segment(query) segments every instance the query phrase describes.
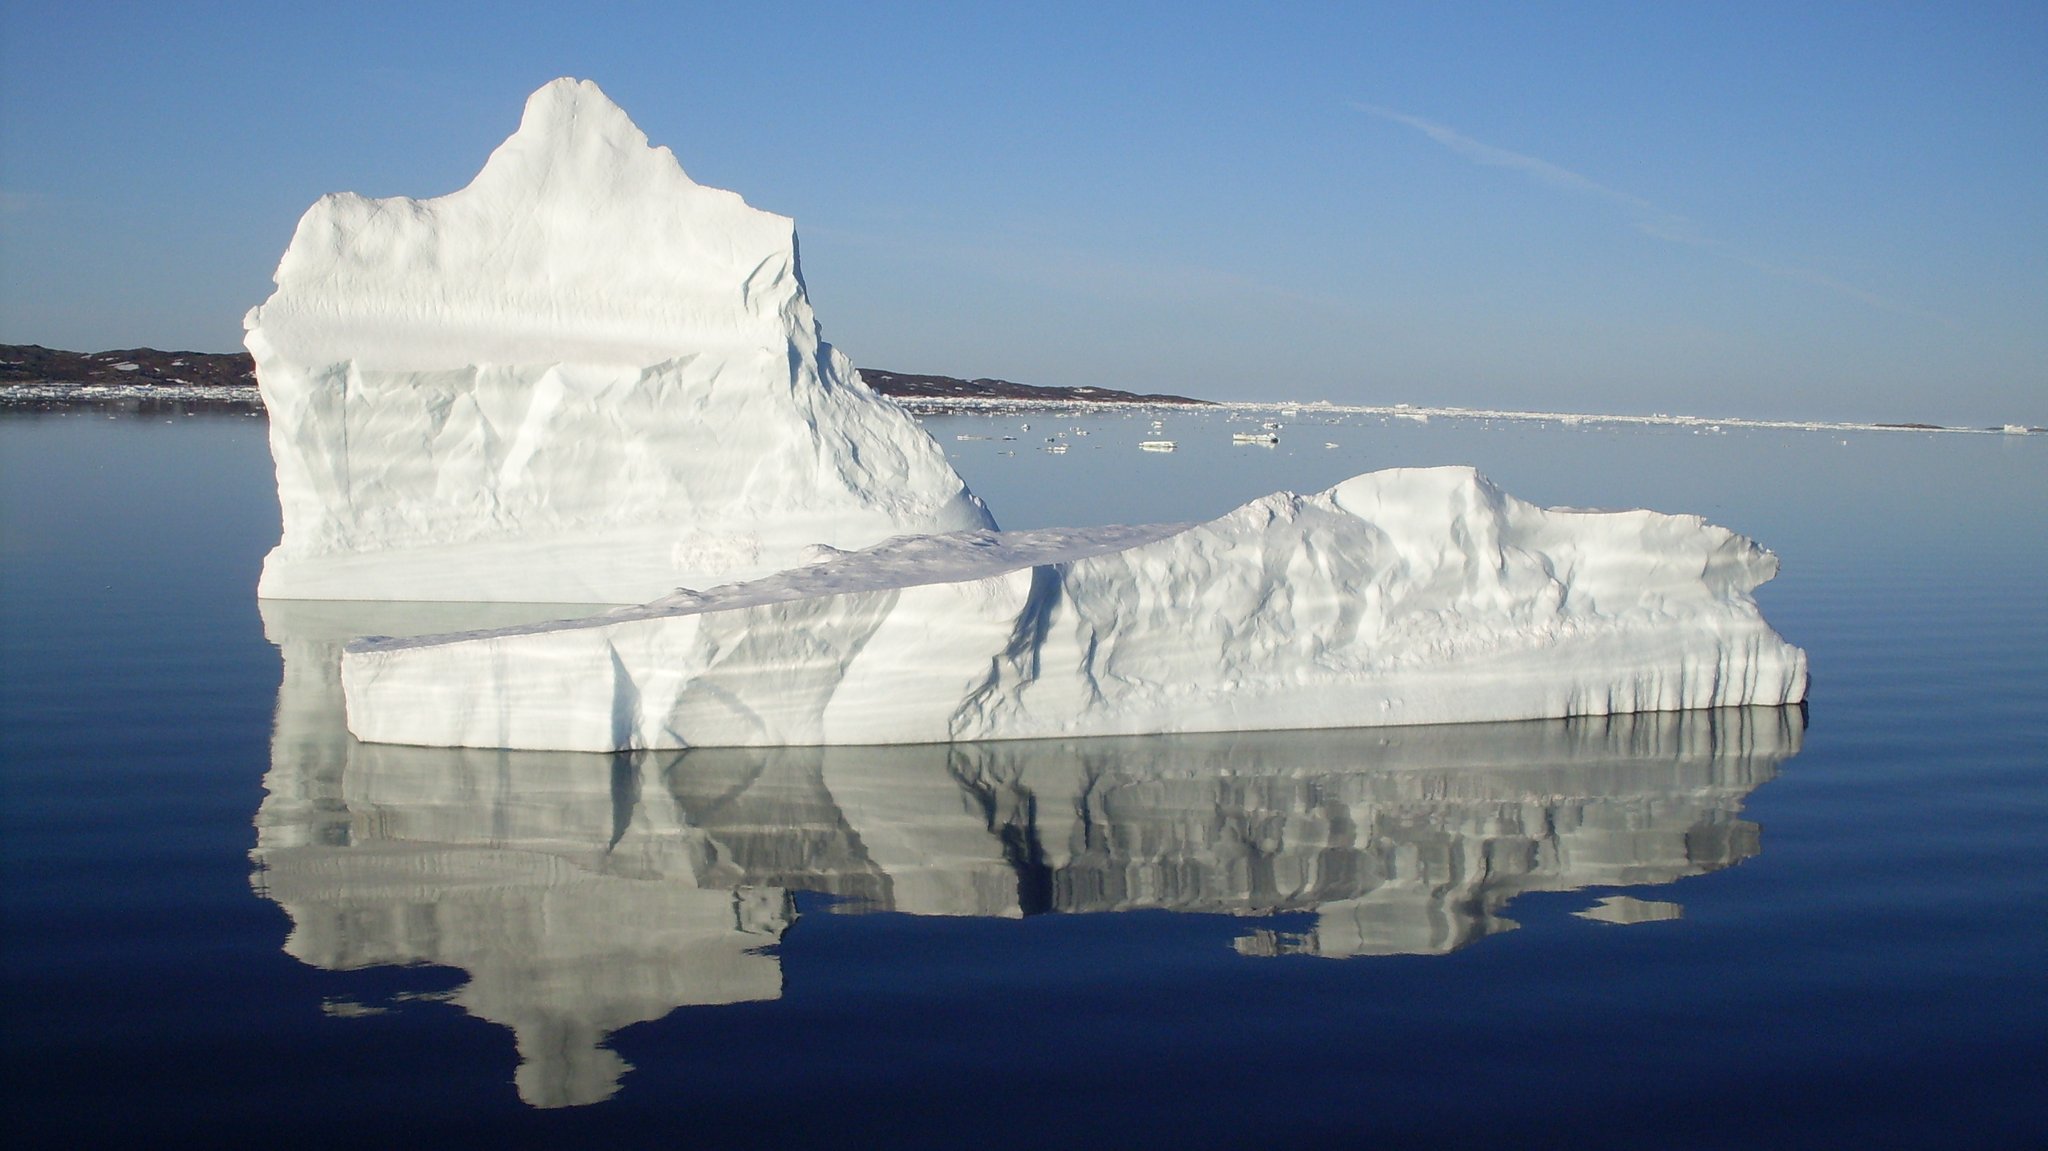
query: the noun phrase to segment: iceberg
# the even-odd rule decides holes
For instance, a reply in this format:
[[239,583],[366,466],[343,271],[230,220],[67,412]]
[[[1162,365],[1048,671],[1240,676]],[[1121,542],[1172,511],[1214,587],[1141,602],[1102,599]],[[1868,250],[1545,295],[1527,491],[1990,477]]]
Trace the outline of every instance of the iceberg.
[[896,538],[855,553],[814,548],[803,567],[578,619],[436,636],[355,641],[344,650],[341,672],[349,729],[360,740],[407,744],[600,752],[688,747],[871,744],[1480,722],[1798,703],[1807,689],[1807,658],[1766,624],[1751,593],[1776,573],[1776,557],[1748,539],[1694,516],[1540,508],[1512,497],[1468,467],[1369,472],[1312,497],[1276,492],[1207,523],[1009,532],[982,530]]
[[275,273],[276,291],[244,320],[270,428],[282,514],[282,539],[263,564],[262,598],[637,603],[674,590],[755,578],[796,565],[807,547],[861,548],[896,535],[991,528],[994,522],[911,416],[866,388],[847,359],[822,340],[801,276],[792,220],[750,207],[735,193],[698,185],[591,82],[559,79],[533,93],[520,124],[466,188],[431,200],[327,195],[305,213]]
[[1776,571],[1768,551],[1695,517],[1541,509],[1511,498],[1468,468],[1396,470],[1357,477],[1313,497],[1279,492],[1208,523],[1003,532],[911,416],[873,393],[822,336],[803,287],[793,222],[696,183],[592,83],[563,79],[544,86],[468,187],[432,200],[328,195],[307,211],[277,268],[275,293],[245,320],[269,421],[284,529],[258,584],[261,598],[640,606],[482,631],[352,644],[339,667],[351,732],[384,743],[602,752],[700,747],[869,744],[1478,722],[1799,702],[1805,694],[1806,658],[1765,624],[1750,593]]
[[1526,893],[1627,889],[1641,895],[1757,857],[1763,840],[1743,806],[1802,746],[1804,720],[1797,708],[1664,713],[1511,724],[870,747],[699,748],[597,755],[362,744],[345,733],[338,663],[343,642],[364,631],[487,626],[545,614],[545,606],[266,601],[259,608],[283,662],[264,798],[255,816],[251,885],[291,920],[285,953],[324,972],[428,964],[461,970],[460,985],[441,992],[447,974],[333,982],[325,1010],[338,1015],[437,1009],[425,997],[509,1030],[518,1096],[537,1108],[594,1103],[620,1092],[629,1063],[610,1036],[681,1007],[777,1000],[799,892],[831,893],[818,911],[960,917],[1159,910],[1236,916],[1232,939],[1190,935],[1252,955],[1443,955],[1516,928],[1515,903]]

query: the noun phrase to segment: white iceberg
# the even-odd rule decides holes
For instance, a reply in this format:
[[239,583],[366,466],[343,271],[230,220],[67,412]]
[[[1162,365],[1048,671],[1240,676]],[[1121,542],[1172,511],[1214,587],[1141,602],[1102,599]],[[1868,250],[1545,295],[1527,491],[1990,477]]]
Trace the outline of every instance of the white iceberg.
[[[449,1004],[513,1032],[519,1096],[536,1107],[597,1102],[618,1092],[628,1059],[612,1049],[611,1032],[680,1007],[778,999],[784,984],[775,944],[798,918],[794,892],[831,892],[825,911],[989,917],[1161,909],[1238,916],[1237,950],[1252,955],[1442,954],[1515,928],[1514,901],[1526,892],[1626,888],[1639,892],[1741,863],[1761,851],[1760,829],[1740,814],[1748,796],[1801,748],[1803,724],[1797,709],[1703,711],[1522,724],[871,747],[706,748],[593,755],[363,744],[346,736],[337,670],[342,640],[366,630],[464,627],[540,618],[546,607],[266,601],[261,616],[284,664],[263,802],[255,817],[252,885],[291,919],[286,953],[325,971],[432,964],[465,972]],[[412,989],[328,1006],[336,1014],[419,1009]],[[345,988],[417,986],[396,975]]]
[[356,644],[342,666],[352,732],[380,742],[569,750],[878,743],[1460,722],[1784,703],[1805,693],[1805,658],[1764,624],[1749,593],[1776,570],[1768,552],[1693,517],[1545,511],[1509,498],[1465,468],[1375,473],[1314,496],[1272,495],[1208,524],[1003,533],[908,414],[873,394],[820,335],[799,274],[792,222],[695,183],[587,81],[547,84],[468,188],[430,201],[328,196],[307,212],[277,270],[277,292],[247,317],[276,460],[284,532],[258,587],[265,598],[648,604],[614,613],[459,636]]
[[1769,628],[1750,593],[1776,573],[1776,557],[1745,538],[1692,516],[1543,509],[1512,498],[1467,467],[1371,472],[1312,497],[1279,492],[1205,524],[908,536],[851,555],[817,551],[802,569],[581,619],[447,636],[354,642],[341,665],[350,729],[359,739],[411,744],[595,751],[706,746],[902,743],[1154,733],[1459,723],[1800,702],[1807,686],[1806,656]]
[[276,292],[244,321],[270,423],[283,521],[282,540],[265,562],[258,594],[271,598],[637,603],[676,588],[750,579],[792,566],[810,544],[857,549],[899,534],[993,527],[991,519],[912,417],[867,389],[845,357],[821,340],[800,273],[792,221],[748,206],[737,194],[698,185],[591,83],[559,79],[532,95],[520,126],[465,189],[431,200],[328,195],[306,212],[276,272]]

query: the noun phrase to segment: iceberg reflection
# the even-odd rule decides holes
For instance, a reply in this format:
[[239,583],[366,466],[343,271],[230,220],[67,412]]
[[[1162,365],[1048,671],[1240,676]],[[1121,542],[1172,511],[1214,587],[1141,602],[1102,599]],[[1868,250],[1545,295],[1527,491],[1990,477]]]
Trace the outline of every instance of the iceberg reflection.
[[1804,721],[1798,709],[1762,708],[1500,724],[880,747],[715,748],[602,755],[359,744],[345,730],[338,671],[341,644],[355,635],[491,626],[574,611],[562,606],[262,602],[266,631],[285,656],[266,798],[256,816],[255,886],[293,919],[286,952],[324,970],[425,962],[461,968],[471,977],[451,1000],[516,1034],[519,1096],[536,1107],[585,1104],[611,1097],[628,1065],[604,1045],[611,1032],[685,1006],[775,999],[781,990],[779,959],[766,951],[794,920],[794,890],[847,896],[837,910],[988,916],[1157,908],[1256,915],[1285,911],[1315,914],[1304,934],[1253,929],[1236,944],[1246,954],[1302,952],[1331,956],[1446,952],[1514,926],[1502,910],[1522,892],[1659,884],[1735,864],[1759,851],[1758,828],[1738,816],[1743,799],[1798,750]]

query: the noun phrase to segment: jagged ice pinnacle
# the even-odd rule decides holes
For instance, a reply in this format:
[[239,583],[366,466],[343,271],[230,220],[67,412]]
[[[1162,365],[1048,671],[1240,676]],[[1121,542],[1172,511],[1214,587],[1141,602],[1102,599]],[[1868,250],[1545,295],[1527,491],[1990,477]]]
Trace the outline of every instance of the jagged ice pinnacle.
[[993,528],[993,522],[914,419],[867,389],[843,355],[822,340],[801,279],[792,220],[747,206],[737,194],[698,185],[591,82],[558,79],[533,94],[520,125],[467,188],[432,200],[327,195],[306,212],[276,272],[276,292],[244,321],[270,423],[283,517],[283,539],[266,560],[258,594],[274,598],[634,603],[684,587],[754,578],[793,566],[806,546],[860,548],[901,533]]

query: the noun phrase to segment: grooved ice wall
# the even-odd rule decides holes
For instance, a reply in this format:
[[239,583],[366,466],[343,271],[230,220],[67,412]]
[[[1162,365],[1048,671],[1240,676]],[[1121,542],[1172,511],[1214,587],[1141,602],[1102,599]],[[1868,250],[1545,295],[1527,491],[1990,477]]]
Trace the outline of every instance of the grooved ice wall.
[[432,200],[327,195],[304,215],[276,273],[277,291],[244,321],[270,423],[283,517],[283,539],[267,559],[258,593],[273,598],[637,603],[676,590],[753,578],[796,565],[812,544],[857,549],[897,534],[993,527],[990,517],[912,418],[865,388],[845,357],[822,340],[802,283],[792,222],[693,181],[591,82],[557,79],[531,96],[521,123],[467,188]]

